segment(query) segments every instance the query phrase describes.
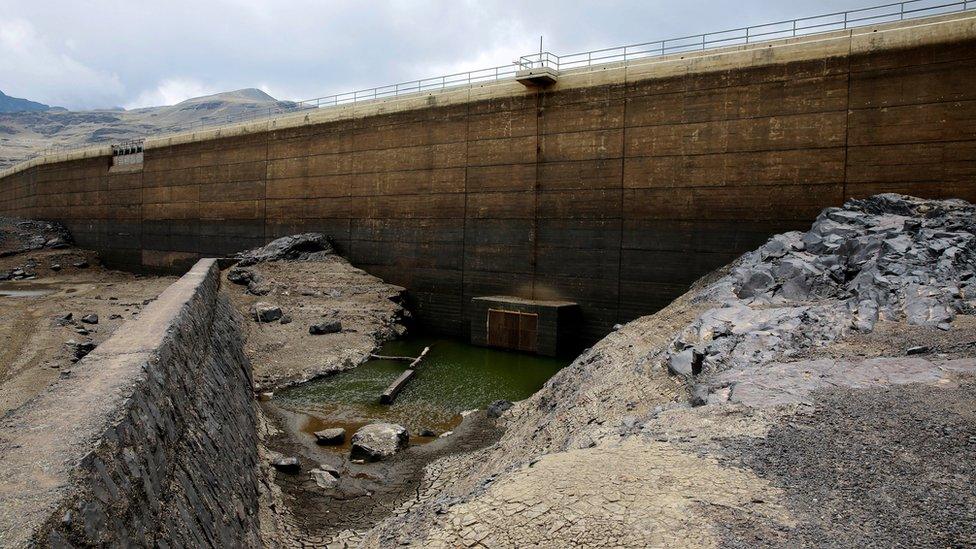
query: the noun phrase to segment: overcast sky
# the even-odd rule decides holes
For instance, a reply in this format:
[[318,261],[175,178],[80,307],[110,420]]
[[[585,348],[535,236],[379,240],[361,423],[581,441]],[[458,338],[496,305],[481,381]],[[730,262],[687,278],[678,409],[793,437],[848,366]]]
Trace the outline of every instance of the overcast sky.
[[539,35],[544,35],[546,49],[559,54],[717,30],[885,3],[881,0],[741,0],[731,1],[669,0],[569,2],[552,0],[356,1],[263,0],[0,0],[0,89],[7,94],[73,109],[150,106],[176,103],[190,97],[248,87],[260,88],[280,99],[302,99],[419,78],[510,63],[520,55],[537,51]]

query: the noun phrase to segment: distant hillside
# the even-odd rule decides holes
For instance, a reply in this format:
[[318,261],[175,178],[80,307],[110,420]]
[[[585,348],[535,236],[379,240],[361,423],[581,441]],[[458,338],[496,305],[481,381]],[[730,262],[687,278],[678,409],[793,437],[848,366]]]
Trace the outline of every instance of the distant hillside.
[[49,109],[44,105],[14,98],[9,99],[39,105],[43,108],[20,112],[10,112],[0,109],[0,169],[14,165],[31,153],[41,151],[53,145],[72,147],[117,142],[157,134],[182,131],[203,125],[214,125],[238,121],[243,117],[257,117],[275,111],[297,109],[297,104],[287,101],[279,101],[258,89],[241,89],[187,100],[172,106],[153,107],[127,110],[68,111],[61,109]]
[[0,91],[0,113],[30,112],[35,111],[45,111],[51,108],[47,105],[25,99],[12,97],[7,95]]

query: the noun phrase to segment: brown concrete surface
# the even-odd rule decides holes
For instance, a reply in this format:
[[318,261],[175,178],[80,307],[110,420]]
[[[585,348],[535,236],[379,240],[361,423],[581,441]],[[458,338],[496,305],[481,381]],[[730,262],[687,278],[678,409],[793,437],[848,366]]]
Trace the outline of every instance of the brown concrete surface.
[[110,263],[133,267],[185,267],[201,255],[233,253],[284,234],[316,230],[330,234],[353,264],[409,290],[411,307],[423,324],[440,332],[466,335],[471,297],[495,294],[579,302],[583,311],[584,339],[594,342],[614,325],[660,309],[698,277],[763,242],[770,234],[804,226],[825,206],[881,192],[976,200],[972,166],[976,159],[976,17],[960,14],[666,58],[564,76],[553,88],[535,94],[513,83],[319,112],[301,118],[182,136],[147,144],[143,171],[113,172],[105,155],[56,157],[6,175],[0,182],[0,214],[63,220],[83,245],[99,249]]

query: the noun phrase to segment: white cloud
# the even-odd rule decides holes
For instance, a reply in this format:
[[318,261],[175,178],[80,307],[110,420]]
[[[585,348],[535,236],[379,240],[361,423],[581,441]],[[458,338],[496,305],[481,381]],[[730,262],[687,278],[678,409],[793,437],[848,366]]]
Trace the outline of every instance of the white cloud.
[[0,18],[0,73],[3,77],[3,92],[55,105],[71,107],[89,106],[77,100],[82,97],[88,98],[92,104],[109,105],[116,104],[124,95],[124,87],[116,74],[92,68],[63,51],[58,51],[46,37],[38,33],[33,24],[23,19]]
[[519,55],[537,52],[539,34],[545,35],[546,50],[559,54],[646,41],[873,4],[880,0],[824,0],[802,3],[797,0],[611,0],[596,2],[493,0],[235,0],[167,0],[163,2],[123,2],[119,0],[0,0],[0,89],[13,95],[73,108],[156,105],[176,102],[194,95],[259,86],[280,99],[301,99],[509,63]]
[[155,88],[141,92],[136,99],[124,105],[128,109],[157,106],[172,105],[191,98],[214,94],[226,90],[222,90],[204,84],[197,80],[189,78],[170,78],[160,81]]

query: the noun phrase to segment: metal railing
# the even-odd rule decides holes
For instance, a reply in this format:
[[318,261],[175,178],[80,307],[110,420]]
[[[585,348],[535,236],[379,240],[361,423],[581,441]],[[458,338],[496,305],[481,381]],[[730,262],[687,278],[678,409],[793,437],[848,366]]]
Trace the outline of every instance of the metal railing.
[[730,46],[743,45],[755,42],[796,37],[921,17],[965,11],[976,7],[976,0],[908,0],[882,5],[720,31],[562,55],[544,52],[522,56],[518,63],[526,68],[547,67],[559,70],[575,69],[643,59]]
[[[901,2],[707,33],[562,55],[544,51],[523,56],[511,64],[393,84],[292,102],[282,101],[275,107],[260,109],[220,119],[208,118],[178,129],[159,129],[148,133],[143,138],[186,133],[199,129],[213,129],[258,120],[272,121],[279,116],[314,109],[332,107],[509,80],[513,79],[519,70],[546,67],[561,70],[581,69],[614,63],[623,63],[668,55],[746,44],[754,42],[796,37],[852,28],[861,26],[964,11],[976,8],[976,0],[908,0]],[[25,157],[24,161],[40,156],[100,146],[94,143],[81,146],[54,145]]]

